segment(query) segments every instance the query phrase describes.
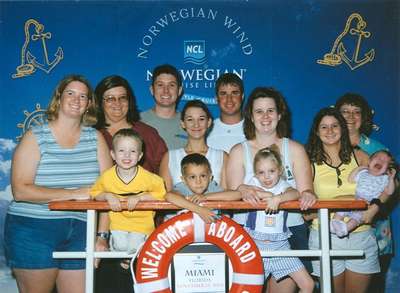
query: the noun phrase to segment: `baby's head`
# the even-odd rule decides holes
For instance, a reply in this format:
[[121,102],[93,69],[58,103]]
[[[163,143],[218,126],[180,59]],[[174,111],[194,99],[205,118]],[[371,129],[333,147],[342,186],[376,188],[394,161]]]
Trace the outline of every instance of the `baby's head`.
[[256,153],[253,166],[255,175],[258,180],[263,187],[267,188],[271,188],[277,184],[283,172],[282,161],[280,156],[279,149],[276,145],[271,145],[273,146],[261,149]]
[[113,159],[116,163],[118,167],[125,169],[129,169],[137,166],[143,155],[142,149],[143,145],[143,141],[141,137],[134,130],[130,128],[121,129],[115,133],[112,139],[112,146],[111,155]]
[[389,168],[395,168],[395,165],[393,156],[388,151],[384,150],[380,150],[372,154],[369,159],[368,168],[369,173],[375,176],[379,176],[385,174]]
[[181,162],[181,172],[183,181],[193,193],[198,194],[204,194],[208,188],[209,184],[212,180],[212,176],[211,167],[209,162],[206,157],[200,154],[196,153],[192,153],[184,157]]

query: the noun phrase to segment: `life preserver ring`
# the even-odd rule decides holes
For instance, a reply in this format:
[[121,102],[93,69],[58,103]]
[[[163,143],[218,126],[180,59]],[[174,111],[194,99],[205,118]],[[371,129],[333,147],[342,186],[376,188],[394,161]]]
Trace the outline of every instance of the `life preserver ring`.
[[189,212],[174,217],[162,224],[148,237],[141,250],[137,259],[134,283],[134,291],[137,293],[142,292],[147,293],[152,292],[163,293],[171,292],[168,276],[168,271],[169,265],[175,253],[185,246],[195,242],[206,242],[214,244],[224,250],[230,259],[233,269],[231,293],[257,293],[262,291],[264,280],[264,275],[262,258],[256,245],[252,239],[242,227],[229,218],[222,216],[220,220],[210,224],[205,224],[203,220],[196,214]]

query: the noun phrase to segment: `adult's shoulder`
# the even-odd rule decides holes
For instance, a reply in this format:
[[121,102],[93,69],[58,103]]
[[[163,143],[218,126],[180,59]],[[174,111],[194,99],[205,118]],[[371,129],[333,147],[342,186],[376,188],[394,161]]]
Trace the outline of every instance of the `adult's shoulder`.
[[362,134],[360,138],[359,147],[369,155],[370,155],[377,151],[382,150],[388,150],[388,149],[385,145],[378,141],[363,134]]
[[288,143],[290,151],[294,153],[301,153],[305,152],[305,150],[304,145],[292,139],[289,139],[288,137]]
[[146,140],[150,140],[154,143],[160,145],[156,145],[153,147],[161,147],[161,144],[165,145],[165,150],[167,149],[166,145],[164,141],[158,132],[155,128],[143,122],[139,121],[135,122],[132,128],[137,132],[138,132],[141,137],[146,141]]
[[136,121],[133,126],[133,130],[138,131],[136,132],[144,131],[153,133],[158,135],[158,131],[153,127],[146,123],[141,121]]
[[244,142],[238,143],[234,145],[231,149],[229,153],[229,155],[234,154],[241,153],[243,150],[243,144],[247,142],[245,140]]
[[140,112],[140,115],[141,119],[145,120],[150,117],[155,116],[153,115],[154,111],[153,113],[152,109],[150,109]]

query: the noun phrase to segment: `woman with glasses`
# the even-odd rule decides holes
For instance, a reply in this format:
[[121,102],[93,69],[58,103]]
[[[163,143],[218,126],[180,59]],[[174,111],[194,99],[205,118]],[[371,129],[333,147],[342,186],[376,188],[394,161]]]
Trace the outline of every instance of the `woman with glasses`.
[[86,247],[86,212],[50,211],[47,203],[54,200],[88,199],[90,188],[102,171],[111,167],[112,163],[106,143],[102,135],[91,126],[96,122],[93,92],[89,83],[84,77],[77,75],[70,75],[61,80],[55,90],[46,112],[48,121],[26,132],[15,151],[12,162],[11,182],[14,199],[9,206],[5,224],[5,248],[7,260],[16,278],[19,292],[53,292],[55,285],[58,292],[84,293],[85,279],[85,259],[54,259],[52,255],[53,251],[84,251]]
[[153,173],[158,173],[161,160],[163,155],[167,150],[166,144],[154,128],[140,121],[140,118],[133,90],[127,80],[120,76],[114,75],[105,78],[95,87],[95,94],[98,108],[97,117],[97,123],[95,127],[102,132],[110,149],[111,147],[112,136],[119,130],[125,128],[131,128],[137,132],[144,141],[144,154],[142,164],[144,168]]
[[[318,112],[313,121],[306,148],[311,161],[314,181],[314,190],[319,199],[330,199],[344,197],[354,198],[356,184],[347,181],[351,171],[359,166],[368,166],[368,155],[360,150],[353,148],[350,141],[346,122],[341,113],[334,108],[323,108]],[[332,260],[333,288],[335,292],[367,292],[372,274],[379,272],[378,249],[373,229],[368,225],[362,225],[344,238],[340,238],[331,233],[331,249],[357,249],[365,251],[365,257],[354,259],[344,258]],[[318,221],[314,218],[310,231],[309,245],[310,249],[319,249],[318,228]],[[313,269],[313,275],[320,276],[320,260],[312,261]]]
[[[359,148],[370,155],[380,150],[388,150],[385,146],[378,141],[369,137],[373,129],[373,112],[368,103],[362,96],[354,93],[346,93],[336,101],[335,108],[339,110],[346,121],[349,133],[351,145]],[[390,221],[389,215],[384,212],[391,209],[382,208],[376,218],[379,218],[374,222],[375,230],[375,235],[377,239],[379,250],[379,257],[381,268],[381,273],[375,277],[377,280],[372,283],[375,287],[374,292],[379,292],[385,283],[385,273],[387,272],[393,253],[393,245]]]
[[[126,128],[131,128],[137,132],[144,141],[143,150],[144,154],[140,163],[147,170],[154,173],[158,173],[161,159],[163,155],[167,150],[166,144],[154,128],[140,121],[140,118],[133,90],[127,80],[120,76],[116,75],[106,77],[95,87],[95,93],[97,104],[97,123],[95,127],[102,133],[110,150],[112,146],[112,137],[118,130]],[[96,285],[96,292],[127,292],[132,290],[133,286],[129,270],[123,268],[123,262],[120,266],[120,259],[114,260],[102,260],[100,268],[97,272]],[[109,235],[109,219],[107,213],[100,213],[98,228],[98,235],[96,245],[96,249],[100,251],[104,250],[108,250],[108,238],[101,235]]]

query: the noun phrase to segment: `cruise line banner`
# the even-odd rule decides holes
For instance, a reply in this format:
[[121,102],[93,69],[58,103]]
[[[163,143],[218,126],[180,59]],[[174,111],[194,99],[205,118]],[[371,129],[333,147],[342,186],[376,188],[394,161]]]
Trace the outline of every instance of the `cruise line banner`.
[[[2,230],[5,208],[12,197],[9,180],[12,154],[21,136],[30,126],[44,122],[44,112],[56,85],[66,74],[77,73],[86,76],[94,87],[105,75],[118,74],[128,79],[134,90],[141,111],[149,109],[154,103],[149,90],[152,68],[163,63],[170,63],[179,69],[183,77],[184,94],[179,104],[180,110],[186,100],[200,99],[207,103],[215,117],[219,115],[215,97],[215,81],[223,72],[234,72],[244,80],[246,97],[255,86],[272,86],[280,90],[286,98],[292,115],[292,137],[302,143],[306,141],[313,117],[320,108],[334,104],[337,98],[347,92],[354,92],[363,95],[374,109],[377,127],[372,136],[387,146],[400,161],[399,116],[400,112],[399,61],[400,44],[399,1],[360,0],[353,1],[270,0],[266,1],[238,0],[234,1],[0,1],[0,86],[1,92],[0,123],[0,229]],[[2,236],[0,232],[0,263],[3,254],[1,250]]]

